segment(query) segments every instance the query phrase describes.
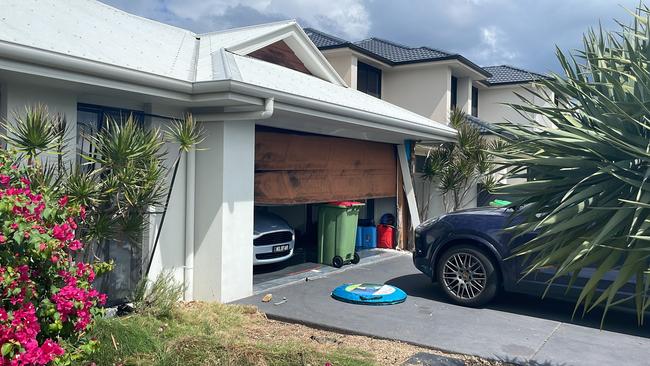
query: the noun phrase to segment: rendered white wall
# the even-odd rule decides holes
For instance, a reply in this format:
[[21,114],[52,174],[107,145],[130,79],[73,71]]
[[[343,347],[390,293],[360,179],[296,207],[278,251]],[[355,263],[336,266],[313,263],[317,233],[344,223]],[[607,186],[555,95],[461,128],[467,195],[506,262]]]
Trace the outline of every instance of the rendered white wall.
[[[420,211],[421,221],[440,216],[451,211],[452,210],[445,207],[445,200],[442,194],[437,188],[437,183],[432,183],[422,178],[420,174],[416,173],[414,180],[414,185],[418,207]],[[477,199],[476,185],[473,184],[461,205],[460,209],[471,208],[476,207]],[[453,200],[452,196],[449,193],[446,198],[449,207],[451,207]]]
[[[155,279],[162,270],[169,272],[178,283],[184,283],[184,273],[185,251],[184,245],[185,233],[185,223],[186,159],[181,159],[175,182],[172,188],[170,200],[157,249],[154,255],[148,279]],[[143,250],[144,265],[146,265],[158,230],[162,214],[150,215],[149,231],[145,236],[145,244]],[[179,108],[174,108],[159,104],[148,104],[138,109],[143,109],[146,113],[177,118],[182,118],[185,111]],[[166,181],[166,187],[170,186],[172,175],[173,163],[177,156],[178,146],[169,142],[165,144],[166,153],[166,167],[170,168]],[[164,130],[171,121],[158,118],[147,118],[149,127]],[[161,212],[163,207],[153,208],[157,212]],[[124,109],[127,104],[123,102]]]
[[442,66],[416,67],[404,67],[383,71],[382,99],[438,122],[444,123],[448,122],[448,117],[450,102],[451,70],[449,66],[441,65]]
[[[547,104],[541,98],[537,97],[527,90],[521,85],[508,86],[484,88],[479,90],[479,118],[488,122],[499,123],[509,120],[515,123],[528,124],[529,122],[521,115],[511,107],[502,103],[519,104],[523,104],[519,97],[515,93],[515,92],[523,96],[537,105],[542,106]],[[535,120],[540,124],[549,125],[548,121],[539,116],[534,116]],[[530,88],[532,86],[526,85]]]
[[201,122],[206,133],[206,139],[200,147],[207,149],[196,153],[195,251],[194,268],[194,296],[196,300],[216,300],[224,302],[235,300],[252,294],[252,273],[253,249],[252,245],[254,197],[254,156],[255,134],[253,121]]
[[357,89],[357,57],[351,53],[335,54],[325,54],[326,58],[336,71],[346,83],[349,87],[353,89]]

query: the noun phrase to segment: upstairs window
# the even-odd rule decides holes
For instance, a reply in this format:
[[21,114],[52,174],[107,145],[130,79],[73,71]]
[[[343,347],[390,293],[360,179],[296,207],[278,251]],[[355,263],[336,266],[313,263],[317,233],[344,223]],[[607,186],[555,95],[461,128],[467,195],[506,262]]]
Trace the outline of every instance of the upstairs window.
[[471,96],[471,115],[478,118],[478,112],[479,96],[479,92],[477,88],[476,87],[472,87]]
[[357,90],[373,96],[381,99],[381,87],[382,71],[377,68],[361,62],[358,62],[357,69]]
[[450,109],[452,110],[457,108],[457,102],[458,84],[458,80],[455,76],[451,76],[451,98]]

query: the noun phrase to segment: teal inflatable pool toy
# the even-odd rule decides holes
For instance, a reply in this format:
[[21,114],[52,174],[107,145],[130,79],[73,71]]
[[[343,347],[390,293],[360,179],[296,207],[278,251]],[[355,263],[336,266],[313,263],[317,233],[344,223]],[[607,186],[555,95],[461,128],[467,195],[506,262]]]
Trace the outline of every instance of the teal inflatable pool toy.
[[331,294],[334,299],[348,303],[368,305],[390,305],[402,303],[406,300],[407,296],[404,291],[394,286],[382,284],[361,283],[359,284],[344,284],[334,289]]

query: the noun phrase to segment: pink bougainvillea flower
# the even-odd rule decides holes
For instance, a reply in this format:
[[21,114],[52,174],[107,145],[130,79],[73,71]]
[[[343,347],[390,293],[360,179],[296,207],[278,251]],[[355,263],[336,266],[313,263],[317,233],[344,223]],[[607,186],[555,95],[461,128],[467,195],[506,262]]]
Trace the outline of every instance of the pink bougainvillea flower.
[[0,235],[0,244],[4,243],[8,240],[7,239],[4,235]]
[[69,246],[68,246],[70,250],[75,251],[81,250],[83,248],[83,244],[78,240],[74,240],[70,242]]
[[68,202],[68,196],[63,196],[58,200],[58,204],[62,207],[66,206]]
[[0,174],[0,184],[7,186],[10,182],[10,177],[8,175]]

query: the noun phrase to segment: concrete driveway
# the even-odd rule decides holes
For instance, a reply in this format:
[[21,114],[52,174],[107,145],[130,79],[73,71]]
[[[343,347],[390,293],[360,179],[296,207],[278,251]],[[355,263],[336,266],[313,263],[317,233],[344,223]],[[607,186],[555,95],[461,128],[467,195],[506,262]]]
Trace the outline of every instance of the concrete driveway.
[[[409,254],[397,254],[391,258],[365,265],[347,266],[347,270],[331,273],[310,281],[305,281],[269,290],[274,295],[271,303],[261,303],[262,293],[237,302],[257,306],[270,317],[345,332],[399,340],[427,347],[527,365],[567,366],[572,365],[650,365],[650,327],[637,328],[635,315],[624,312],[610,312],[604,330],[599,330],[600,314],[593,314],[584,319],[570,320],[573,304],[525,296],[505,294],[489,307],[478,309],[465,308],[445,302],[440,289],[414,268]],[[330,298],[330,291],[339,284],[361,282],[387,283],[404,289],[409,296],[406,302],[397,305],[376,307],[343,303]],[[284,297],[288,300],[284,304],[274,305]]]

